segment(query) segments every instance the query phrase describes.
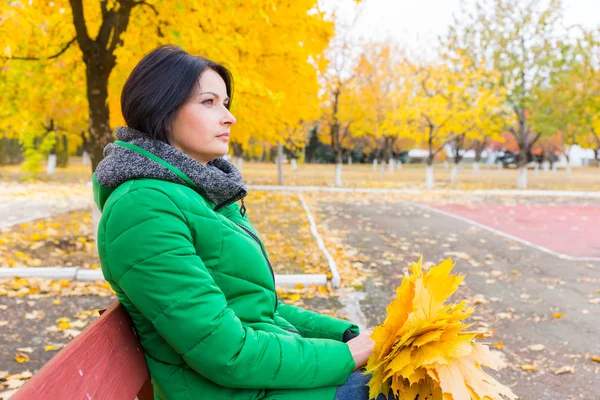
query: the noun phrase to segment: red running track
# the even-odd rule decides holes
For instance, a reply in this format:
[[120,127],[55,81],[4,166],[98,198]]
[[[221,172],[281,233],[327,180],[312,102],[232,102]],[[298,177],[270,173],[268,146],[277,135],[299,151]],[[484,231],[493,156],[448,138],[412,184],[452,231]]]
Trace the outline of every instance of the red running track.
[[475,204],[466,205],[454,204],[447,204],[443,205],[434,205],[435,208],[463,217],[557,252],[571,256],[580,257],[600,257],[600,206],[588,205],[497,205]]

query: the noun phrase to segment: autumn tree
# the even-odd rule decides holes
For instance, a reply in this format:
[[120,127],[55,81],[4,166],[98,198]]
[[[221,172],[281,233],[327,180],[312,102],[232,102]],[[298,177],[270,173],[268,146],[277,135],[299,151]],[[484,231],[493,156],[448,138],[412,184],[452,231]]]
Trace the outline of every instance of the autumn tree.
[[[226,64],[236,78],[235,93],[242,101],[234,101],[232,109],[239,121],[232,138],[243,146],[253,136],[276,138],[279,128],[277,118],[294,98],[286,83],[311,77],[316,82],[315,67],[308,61],[322,52],[333,32],[333,23],[327,20],[315,0],[293,2],[275,1],[260,1],[250,4],[231,1],[217,2],[211,0],[170,2],[126,0],[58,0],[50,3],[28,2],[3,3],[1,32],[11,53],[2,58],[12,67],[19,63],[44,63],[49,60],[73,62],[75,70],[53,81],[51,86],[61,86],[73,76],[85,76],[83,87],[70,93],[73,101],[86,103],[87,113],[78,117],[88,125],[92,170],[101,162],[103,147],[113,139],[112,128],[121,122],[119,96],[122,86],[133,67],[142,56],[157,45],[168,43],[179,45],[192,54],[199,54]],[[36,91],[23,94],[37,99]],[[48,76],[44,68],[38,75]]]
[[416,112],[414,103],[415,93],[415,86],[411,68],[397,44],[389,40],[381,43],[365,43],[363,50],[355,70],[355,91],[357,95],[354,114],[354,136],[372,135],[376,144],[374,151],[378,154],[381,164],[381,175],[385,175],[387,164],[391,173],[394,169],[394,162],[392,155],[401,139],[413,135]]
[[500,83],[506,88],[506,104],[514,115],[516,123],[506,128],[515,138],[519,148],[518,164],[519,168],[518,187],[524,189],[527,185],[526,163],[532,147],[543,133],[533,131],[529,120],[535,113],[542,112],[534,108],[534,99],[547,82],[549,76],[555,73],[557,68],[561,68],[561,44],[565,40],[562,25],[562,0],[529,0],[525,2],[518,0],[477,0],[473,11],[463,11],[460,20],[464,20],[456,30],[465,32],[469,46],[468,51],[483,55],[489,62],[488,67],[501,73]]
[[457,135],[464,128],[459,123],[465,119],[459,114],[466,113],[465,104],[460,101],[461,89],[457,86],[458,76],[448,65],[431,63],[414,67],[414,74],[418,83],[418,95],[415,101],[418,106],[418,131],[417,142],[426,146],[428,153],[426,161],[426,188],[433,188],[434,183],[433,166],[434,160]]

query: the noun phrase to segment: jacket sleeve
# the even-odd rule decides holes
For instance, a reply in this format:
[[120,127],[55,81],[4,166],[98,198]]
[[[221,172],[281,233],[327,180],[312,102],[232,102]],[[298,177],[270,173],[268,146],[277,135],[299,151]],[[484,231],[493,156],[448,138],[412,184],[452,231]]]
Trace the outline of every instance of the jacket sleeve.
[[[357,334],[360,332],[358,326],[350,322],[323,314],[304,309],[300,307],[284,303],[279,300],[277,311],[279,315],[296,327],[303,337],[331,339],[338,341],[344,341],[344,334],[348,331]],[[353,335],[346,334],[346,338]]]
[[332,340],[302,338],[255,330],[244,326],[227,304],[227,300],[201,259],[196,254],[186,217],[167,194],[154,189],[142,188],[125,194],[117,200],[110,210],[104,225],[103,240],[98,244],[107,261],[108,277],[124,293],[143,316],[149,320],[160,335],[196,372],[222,386],[237,388],[257,388],[268,389],[309,388],[343,384],[356,366],[346,344]]

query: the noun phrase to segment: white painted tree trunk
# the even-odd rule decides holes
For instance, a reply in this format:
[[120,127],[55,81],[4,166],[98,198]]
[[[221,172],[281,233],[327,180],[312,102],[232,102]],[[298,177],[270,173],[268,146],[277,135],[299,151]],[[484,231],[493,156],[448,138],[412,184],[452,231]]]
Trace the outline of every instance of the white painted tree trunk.
[[48,156],[47,165],[47,174],[54,174],[56,169],[57,157],[55,154],[51,154]]
[[392,157],[389,162],[389,173],[394,173],[395,171],[395,161]]
[[448,169],[449,167],[449,165],[447,161],[446,162],[445,160],[443,164],[445,169]]
[[534,166],[534,176],[538,176],[539,170],[539,163],[536,162]]
[[278,183],[279,185],[283,185],[284,183],[283,168],[283,147],[280,141],[277,144],[277,158],[278,178]]
[[573,176],[572,175],[572,167],[570,163],[571,162],[567,162],[566,169],[568,178],[569,177]]
[[520,189],[526,189],[527,187],[527,168],[525,167],[520,167],[518,173],[517,183],[517,187]]
[[297,170],[297,161],[294,157],[291,161],[292,171],[296,172]]
[[397,160],[396,165],[397,169],[400,170],[401,170],[403,165],[401,160]]
[[86,151],[84,151],[82,155],[82,165],[87,166],[89,166],[91,163],[90,157],[88,152]]
[[429,189],[433,189],[434,185],[434,169],[433,165],[431,166],[426,166],[426,188]]
[[237,170],[238,169],[241,173],[243,166],[243,159],[242,157],[234,156],[233,159],[233,163]]
[[375,158],[373,161],[373,172],[376,172],[377,170],[378,160]]
[[451,182],[454,183],[457,181],[458,168],[456,164],[453,164],[451,171]]
[[381,167],[380,171],[381,177],[385,177],[386,171],[386,163],[387,162],[383,161],[382,160]]
[[549,170],[549,163],[548,161],[544,161],[543,164],[543,170],[544,172],[548,172]]
[[352,165],[352,159],[351,155],[348,155],[347,159],[348,165]]
[[478,175],[480,170],[480,162],[474,162],[473,167],[473,173],[474,175]]
[[552,173],[556,174],[557,172],[557,164],[555,163],[553,163],[551,169],[552,169]]
[[342,164],[340,163],[338,164],[336,164],[335,177],[335,185],[338,186],[342,186]]

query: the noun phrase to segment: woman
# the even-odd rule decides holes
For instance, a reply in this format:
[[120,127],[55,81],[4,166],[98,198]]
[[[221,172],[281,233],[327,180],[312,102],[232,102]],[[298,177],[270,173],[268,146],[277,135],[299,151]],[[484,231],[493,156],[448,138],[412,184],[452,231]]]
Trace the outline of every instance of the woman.
[[162,46],[147,54],[134,69],[124,86],[121,99],[123,115],[128,126],[116,129],[118,141],[106,147],[104,160],[99,164],[94,175],[95,201],[103,213],[98,232],[98,247],[103,273],[133,320],[144,350],[156,397],[161,399],[367,399],[367,377],[353,371],[363,366],[373,350],[373,341],[351,323],[282,303],[277,298],[273,273],[264,245],[248,219],[243,201],[247,193],[239,172],[221,156],[227,154],[231,127],[237,121],[231,113],[232,77],[226,68],[202,57],[194,57],[175,46]]

